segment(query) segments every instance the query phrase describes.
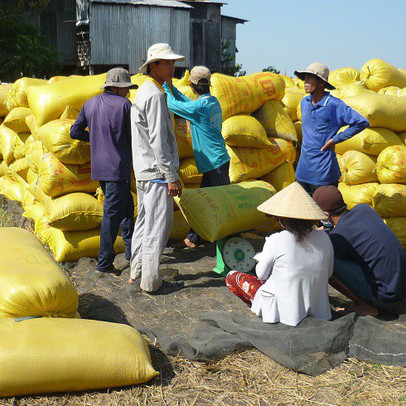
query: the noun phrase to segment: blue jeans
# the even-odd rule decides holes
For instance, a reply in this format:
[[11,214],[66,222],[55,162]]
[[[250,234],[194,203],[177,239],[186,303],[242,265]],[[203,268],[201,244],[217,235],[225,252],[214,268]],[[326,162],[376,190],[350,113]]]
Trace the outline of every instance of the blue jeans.
[[367,303],[375,307],[383,309],[388,309],[394,306],[394,303],[386,302],[379,299],[377,295],[377,291],[372,282],[367,277],[366,273],[360,265],[354,262],[342,259],[335,256],[334,259],[334,266],[333,275],[356,295]]
[[[203,173],[202,182],[201,180],[200,188],[215,186],[228,185],[230,184],[229,172],[230,160],[216,169]],[[186,238],[197,245],[199,244],[200,238],[198,234],[191,228]]]
[[125,256],[128,261],[131,257],[131,239],[134,227],[134,204],[131,192],[131,181],[100,181],[100,185],[104,194],[103,215],[100,238],[100,246],[97,269],[102,272],[112,266],[115,257],[114,244],[121,226],[122,236],[125,246]]

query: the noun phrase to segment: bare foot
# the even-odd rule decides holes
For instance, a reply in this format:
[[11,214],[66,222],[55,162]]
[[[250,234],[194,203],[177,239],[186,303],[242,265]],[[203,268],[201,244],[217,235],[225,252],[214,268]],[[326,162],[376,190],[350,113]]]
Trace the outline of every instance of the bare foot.
[[191,241],[187,238],[185,238],[184,241],[185,246],[187,246],[189,248],[196,248],[197,246],[196,244]]
[[379,312],[378,313],[378,309],[371,305],[365,303],[363,304],[352,303],[352,310],[357,314],[361,316],[365,316],[369,315],[373,316],[377,316]]
[[133,284],[135,281],[135,279],[131,278],[129,278],[128,282],[129,284]]

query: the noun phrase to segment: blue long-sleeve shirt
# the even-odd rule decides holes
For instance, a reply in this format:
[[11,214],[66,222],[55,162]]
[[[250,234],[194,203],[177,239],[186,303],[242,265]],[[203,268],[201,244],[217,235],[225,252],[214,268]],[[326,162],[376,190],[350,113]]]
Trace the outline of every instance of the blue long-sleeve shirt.
[[[301,150],[301,154],[296,171],[296,180],[318,186],[333,184],[338,181],[340,177],[340,171],[335,152],[328,149],[323,151],[320,149],[332,138],[335,144],[345,141],[355,135],[369,126],[368,120],[343,102],[326,92],[322,100],[313,106],[311,100],[311,94],[301,100],[302,124],[302,130],[303,138]],[[347,125],[349,126],[346,130],[339,134],[337,134],[340,128]]]
[[[71,128],[70,133],[71,138],[86,141],[90,141],[91,151],[91,175],[93,180],[112,181],[131,181],[132,160],[131,143],[131,127],[130,120],[131,102],[126,98],[111,92],[107,91],[90,99],[84,104],[79,115]],[[85,131],[87,126],[90,131]]]
[[174,113],[190,121],[192,142],[196,164],[199,173],[205,173],[220,167],[230,160],[230,158],[227,152],[224,139],[221,133],[222,123],[222,112],[221,107],[217,99],[213,96],[209,94],[202,95],[196,100],[189,99],[173,86],[169,90],[169,86],[165,83],[163,87],[167,95],[167,101],[169,109]]

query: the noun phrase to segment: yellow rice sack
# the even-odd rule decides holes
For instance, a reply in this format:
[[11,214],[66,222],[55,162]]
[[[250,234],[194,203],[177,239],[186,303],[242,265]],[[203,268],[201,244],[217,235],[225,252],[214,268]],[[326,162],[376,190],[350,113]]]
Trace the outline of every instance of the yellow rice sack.
[[384,94],[398,97],[402,97],[402,90],[400,87],[394,86],[390,86],[383,88],[378,91],[379,94]]
[[37,173],[36,173],[29,168],[27,172],[27,183],[32,184],[30,183],[36,182],[38,176]]
[[293,164],[296,160],[296,150],[293,144],[293,142],[285,140],[285,139],[278,138],[274,138],[270,137],[269,139],[275,144],[278,145],[284,155],[285,155],[286,161]]
[[294,125],[297,136],[297,139],[300,146],[302,143],[302,137],[303,139],[302,132],[302,123],[301,121],[297,121],[293,123]]
[[0,127],[0,143],[2,150],[2,156],[7,165],[11,164],[11,162],[15,159],[14,155],[14,151],[16,142],[17,134],[12,130],[6,126],[2,124]]
[[6,103],[6,99],[9,92],[11,88],[11,84],[0,84],[0,117],[6,117],[10,110],[8,108]]
[[383,184],[378,187],[376,192],[373,197],[372,201],[374,210],[382,217],[406,216],[406,185],[396,184]]
[[62,162],[68,164],[77,164],[81,165],[90,162],[90,144],[91,143],[72,139],[70,136],[70,129],[74,121],[66,119],[60,119],[51,121],[39,128],[38,134],[43,144],[47,149],[50,152],[58,159]]
[[374,93],[345,98],[344,102],[368,119],[371,127],[387,128],[396,132],[406,131],[406,97],[400,97],[390,96]]
[[68,76],[57,75],[59,76],[55,76],[51,77],[48,81],[48,84],[54,83],[60,81],[70,79],[72,78]]
[[350,84],[342,86],[342,87],[336,90],[331,92],[332,95],[341,99],[342,100],[348,97],[349,97],[368,94],[374,94],[376,93],[372,91],[367,89],[360,83],[355,82]]
[[48,152],[40,140],[35,140],[25,145],[25,154],[29,162],[30,168],[31,170],[37,174],[38,174],[41,161],[44,154]]
[[176,210],[174,213],[174,220],[172,228],[170,233],[170,237],[168,238],[175,240],[181,240],[185,239],[188,234],[190,227],[180,210]]
[[337,88],[341,88],[342,86],[347,85],[354,82],[359,81],[360,77],[360,72],[357,70],[353,68],[349,67],[344,67],[346,68],[342,68],[334,70],[329,73],[329,83],[330,83]]
[[376,157],[371,156],[357,151],[349,151],[342,155],[343,161],[342,178],[345,183],[349,185],[355,185],[363,183],[376,182],[378,181],[378,177],[376,171]]
[[247,115],[237,115],[224,120],[222,127],[222,135],[227,145],[239,147],[264,148],[270,147],[271,143],[268,139],[265,129],[254,117]]
[[26,92],[28,87],[33,86],[38,86],[45,85],[48,81],[41,79],[37,79],[33,78],[23,77],[23,78],[16,80],[12,86],[10,91],[7,96],[6,101],[7,108],[11,111],[12,109],[20,107],[29,107],[29,105]]
[[8,199],[9,200],[17,201],[21,203],[23,200],[24,195],[25,191],[23,187],[21,187],[20,183],[17,182],[9,178],[9,177],[5,175],[0,177],[0,195],[2,195]]
[[9,177],[13,179],[15,174],[19,175],[23,180],[27,181],[27,175],[29,167],[29,163],[27,159],[28,158],[21,158],[17,160],[16,160],[8,166],[8,170],[7,174]]
[[266,149],[248,148],[242,148],[226,146],[230,159],[231,157],[229,174],[231,183],[237,183],[244,180],[260,178],[274,169],[286,161],[285,154],[281,151],[280,147],[273,143],[272,146]]
[[203,239],[213,242],[231,234],[256,228],[258,226],[264,226],[268,221],[264,214],[257,210],[257,206],[272,196],[276,192],[273,186],[263,181],[250,181],[237,184],[195,189],[185,189],[180,198],[175,198],[176,201],[188,223]]
[[363,203],[367,204],[372,207],[372,199],[379,185],[378,183],[367,183],[356,185],[351,186],[344,183],[345,182],[339,182],[338,188],[340,191],[346,204],[348,209],[352,209],[355,205]]
[[16,159],[20,159],[24,157],[25,157],[26,148],[25,145],[26,140],[30,137],[30,133],[18,133],[15,139],[14,152],[14,158]]
[[297,141],[297,135],[292,121],[282,106],[278,101],[271,100],[264,103],[253,115],[262,125],[264,127],[268,137],[273,137],[282,138],[291,141]]
[[212,85],[211,90],[212,95],[218,99],[222,109],[223,121],[232,116],[239,114],[249,114],[257,110],[266,100],[275,100],[280,101],[283,99],[285,91],[285,84],[282,78],[276,74],[268,72],[262,72],[253,74],[248,76],[238,77],[227,76],[222,74],[216,73],[212,75],[211,80]]
[[292,87],[295,87],[295,83],[293,79],[287,75],[279,74],[280,78],[281,77],[285,84],[285,90]]
[[76,120],[80,112],[80,110],[75,109],[70,106],[66,106],[66,107],[63,113],[61,114],[60,119],[72,120]]
[[99,87],[105,83],[105,74],[100,75],[77,77],[66,80],[60,81],[42,86],[29,87],[27,90],[27,96],[30,107],[36,119],[39,127],[48,122],[59,118],[64,111],[67,105],[79,111],[84,103],[92,97],[103,92]]
[[335,149],[336,153],[343,154],[348,151],[353,150],[365,153],[376,157],[387,147],[395,145],[403,145],[402,141],[393,131],[383,128],[366,128],[366,129],[347,140],[343,142],[336,144]]
[[392,217],[388,218],[384,218],[383,220],[385,223],[392,231],[396,236],[403,247],[405,250],[406,248],[406,217]]
[[172,81],[173,85],[178,88],[180,86],[190,86],[190,74],[189,70],[186,70],[183,77],[179,79],[175,78]]
[[298,77],[294,77],[293,80],[294,83],[296,87],[298,87],[300,89],[304,89],[304,82],[300,79]]
[[406,146],[393,146],[385,149],[379,154],[377,162],[377,167],[376,171],[380,183],[386,184],[393,183],[406,183]]
[[194,155],[191,135],[190,122],[182,118],[175,118],[175,135],[177,142],[179,158],[181,159],[193,157]]
[[35,139],[39,139],[39,137],[37,133],[38,129],[38,126],[34,115],[32,114],[26,117],[26,122],[27,126],[29,129],[29,131]]
[[4,176],[4,174],[5,176],[8,170],[8,166],[5,161],[2,161],[1,159],[0,164],[0,177]]
[[[0,317],[33,317],[37,316],[50,317],[74,317],[78,309],[78,295],[71,281],[51,258],[36,237],[31,233],[24,229],[12,227],[2,227],[0,231],[0,256],[1,260],[0,273]],[[2,367],[2,377],[5,373]]]
[[295,181],[295,171],[292,163],[286,162],[281,165],[268,174],[260,179],[270,183],[274,187],[277,192],[288,186]]
[[80,165],[68,164],[64,164],[56,158],[50,153],[43,154],[39,168],[39,184],[44,193],[51,197],[55,197],[72,192],[81,192],[94,193],[99,185],[99,182],[91,179],[91,170],[90,163]]
[[26,118],[31,115],[31,110],[26,107],[17,107],[10,111],[10,113],[4,118],[3,124],[5,125],[17,133],[26,133],[30,131],[26,123]]
[[12,319],[3,319],[0,323],[2,338],[0,342],[0,367],[2,372],[0,379],[0,396],[7,397],[44,393],[81,391],[132,385],[146,382],[159,374],[153,368],[147,343],[137,331],[128,325],[83,319],[44,318],[25,320],[18,322]]
[[304,91],[294,86],[286,89],[284,98],[282,100],[282,104],[293,123],[298,120],[297,113],[297,109],[302,99],[306,94]]
[[46,201],[45,207],[48,217],[48,224],[63,231],[78,231],[91,230],[100,227],[103,215],[103,206],[99,201],[89,194],[77,192],[79,193],[72,193]]
[[364,82],[367,88],[377,92],[379,89],[390,86],[397,86],[401,88],[406,87],[406,74],[397,69],[392,65],[380,59],[376,58],[368,61],[362,66],[361,71],[360,79]]
[[180,162],[179,174],[179,178],[181,179],[183,183],[192,183],[201,184],[202,174],[199,174],[194,158],[186,158]]
[[[45,244],[48,245],[54,256],[54,259],[58,262],[74,262],[83,257],[88,257],[97,258],[98,256],[100,244],[100,229],[81,231],[64,231],[45,225],[38,231],[40,240]],[[121,236],[118,236],[114,245],[115,254],[125,251],[124,243]]]

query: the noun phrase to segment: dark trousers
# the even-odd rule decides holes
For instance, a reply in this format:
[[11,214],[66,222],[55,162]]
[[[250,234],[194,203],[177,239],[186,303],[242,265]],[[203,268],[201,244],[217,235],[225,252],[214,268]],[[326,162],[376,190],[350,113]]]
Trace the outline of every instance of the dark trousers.
[[[200,188],[225,185],[229,185],[230,183],[229,173],[230,161],[227,162],[220,167],[211,171],[203,173],[202,182],[201,180]],[[196,232],[191,228],[188,235],[189,236],[185,237],[195,244],[199,244],[200,238]]]
[[[297,181],[305,190],[308,194],[312,197],[314,193],[321,185],[315,185],[299,181]],[[337,182],[330,184],[337,187],[338,187],[338,180]]]
[[128,261],[131,257],[131,242],[134,226],[134,202],[131,194],[130,181],[100,181],[100,185],[104,194],[103,217],[101,227],[100,246],[97,269],[102,271],[112,266],[115,256],[114,248],[113,247],[121,226],[122,236],[125,246],[125,256]]

